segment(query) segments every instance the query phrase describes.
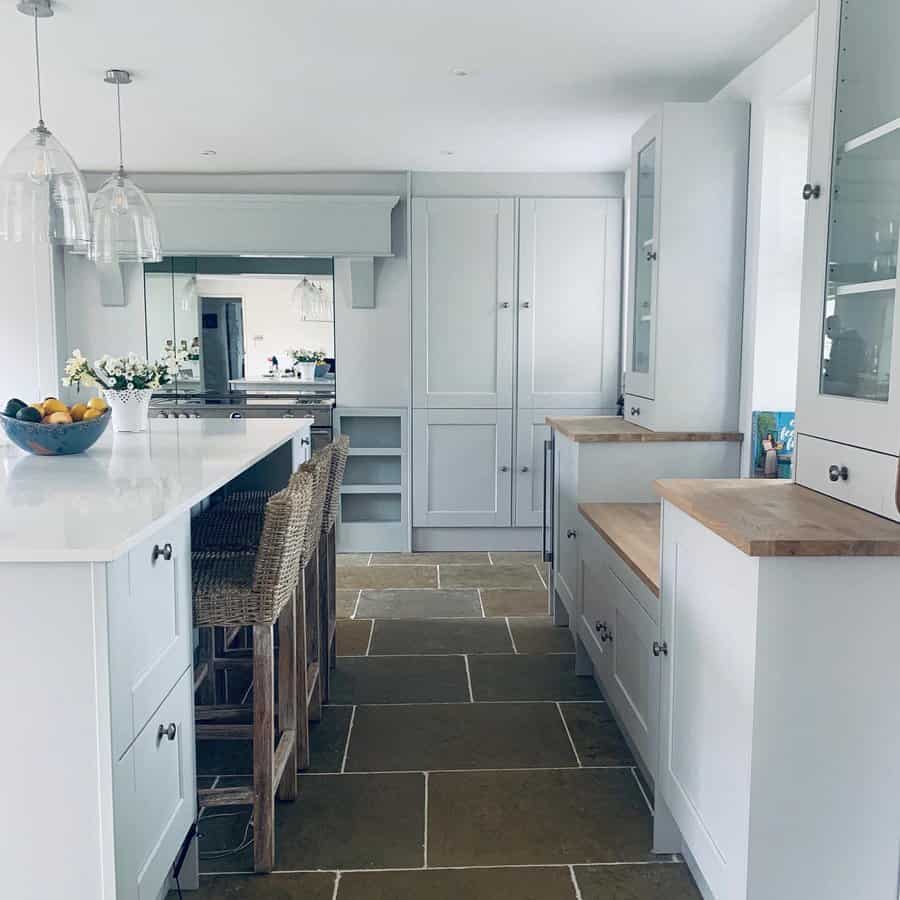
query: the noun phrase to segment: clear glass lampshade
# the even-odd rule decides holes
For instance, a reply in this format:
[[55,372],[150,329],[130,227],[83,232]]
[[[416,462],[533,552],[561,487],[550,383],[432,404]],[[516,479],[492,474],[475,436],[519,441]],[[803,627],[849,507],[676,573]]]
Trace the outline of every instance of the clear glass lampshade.
[[154,212],[145,193],[121,169],[105,181],[94,196],[92,207],[92,239],[90,255],[95,262],[106,263],[131,262],[159,262],[162,258],[159,233]]
[[329,322],[334,321],[334,314],[333,303],[330,293],[320,282],[304,278],[296,285],[292,293],[292,303],[299,309],[301,321],[320,322]]
[[40,124],[26,135],[11,149],[0,168],[0,239],[15,242],[32,241],[59,244],[78,252],[87,252],[91,238],[89,201],[84,179],[69,153],[46,127]]

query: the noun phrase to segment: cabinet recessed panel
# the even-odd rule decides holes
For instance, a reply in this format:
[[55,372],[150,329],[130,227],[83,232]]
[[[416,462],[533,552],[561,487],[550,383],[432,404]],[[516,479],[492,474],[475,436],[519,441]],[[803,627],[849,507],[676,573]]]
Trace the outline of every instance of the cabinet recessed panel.
[[653,269],[656,258],[654,219],[656,172],[656,141],[652,140],[638,154],[634,241],[634,302],[632,308],[632,324],[631,370],[638,373],[650,373],[651,331],[653,312]]

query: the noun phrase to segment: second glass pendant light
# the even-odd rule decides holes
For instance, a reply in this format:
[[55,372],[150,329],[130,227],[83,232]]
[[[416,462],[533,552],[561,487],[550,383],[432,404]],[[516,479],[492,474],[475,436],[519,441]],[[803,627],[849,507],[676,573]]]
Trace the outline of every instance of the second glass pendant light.
[[95,262],[111,264],[122,262],[159,262],[162,258],[158,227],[151,204],[142,189],[129,178],[124,169],[120,88],[124,84],[130,84],[132,79],[128,70],[112,69],[106,72],[104,81],[116,87],[119,145],[119,168],[101,186],[95,195],[92,205],[92,238],[90,256]]

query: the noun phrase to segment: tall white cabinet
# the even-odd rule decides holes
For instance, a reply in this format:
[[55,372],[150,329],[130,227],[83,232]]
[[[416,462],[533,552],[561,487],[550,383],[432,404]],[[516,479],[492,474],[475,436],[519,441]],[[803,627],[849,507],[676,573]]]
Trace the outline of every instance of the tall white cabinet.
[[900,64],[894,48],[900,28],[900,8],[887,0],[873,0],[861,7],[839,0],[820,0],[808,184],[802,187],[807,203],[798,385],[796,478],[799,483],[884,516],[900,520],[893,494],[900,444],[900,371],[896,349],[900,340],[900,318],[896,313],[897,256],[900,215]]
[[413,393],[413,526],[418,528],[539,527],[543,502],[543,446],[546,416],[562,411],[573,414],[614,414],[619,386],[619,306],[621,285],[622,201],[616,198],[417,198],[412,201]]
[[749,133],[749,106],[741,103],[668,103],[636,133],[632,141],[631,218],[625,388],[625,418],[653,430],[736,430],[738,415]]

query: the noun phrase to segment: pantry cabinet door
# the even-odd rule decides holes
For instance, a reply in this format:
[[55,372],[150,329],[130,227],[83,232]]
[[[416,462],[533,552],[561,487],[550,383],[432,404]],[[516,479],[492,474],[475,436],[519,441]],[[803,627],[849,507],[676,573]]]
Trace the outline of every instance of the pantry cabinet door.
[[518,404],[520,409],[592,407],[603,408],[606,414],[614,414],[619,386],[619,320],[621,285],[622,200],[601,198],[546,198],[519,200]]
[[412,210],[412,292],[414,408],[512,408],[514,322],[515,318],[515,208],[513,199],[445,198],[415,198]]
[[466,526],[470,527],[507,526],[511,524],[512,452],[512,415],[510,410],[414,410],[413,439],[415,471],[413,493],[414,526]]

